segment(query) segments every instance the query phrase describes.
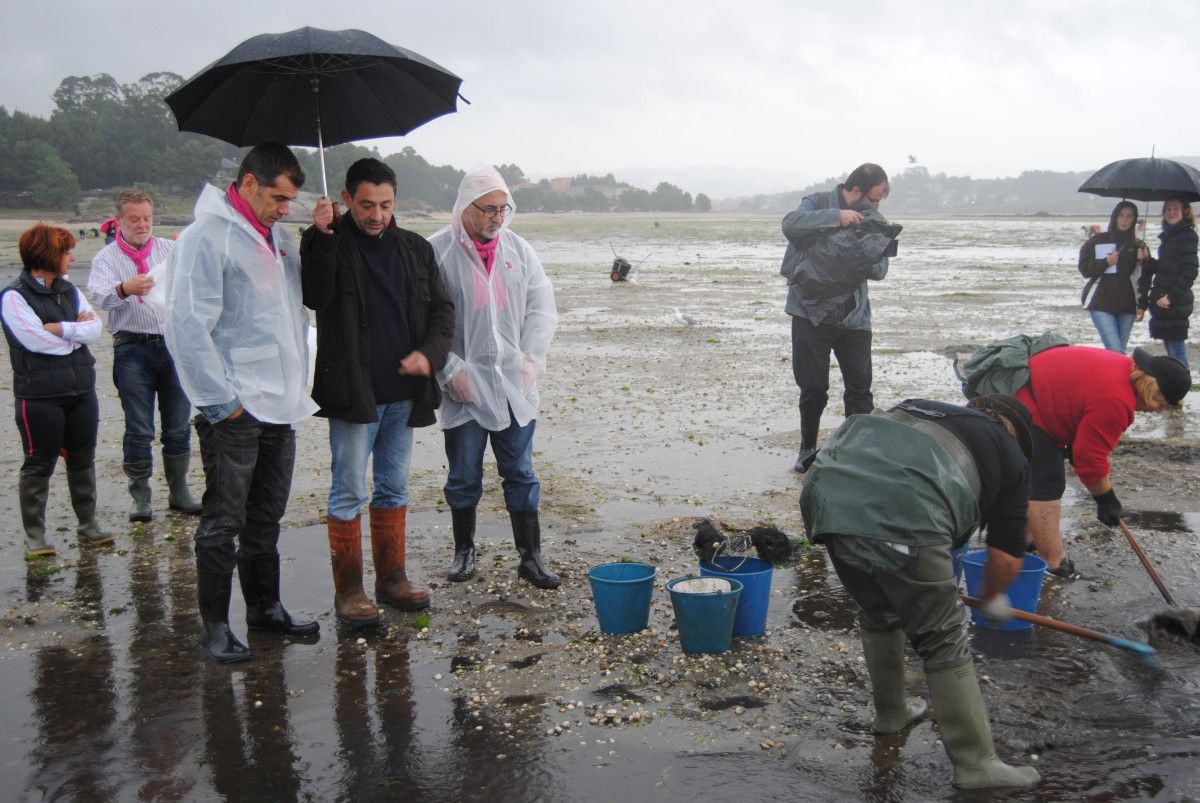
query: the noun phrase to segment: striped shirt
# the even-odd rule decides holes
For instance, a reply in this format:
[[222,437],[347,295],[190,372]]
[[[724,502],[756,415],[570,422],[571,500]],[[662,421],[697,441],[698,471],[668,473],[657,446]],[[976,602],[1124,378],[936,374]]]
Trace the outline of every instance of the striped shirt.
[[[108,330],[113,333],[120,332],[130,332],[148,334],[162,334],[161,323],[150,305],[141,302],[140,297],[131,295],[122,300],[115,291],[120,283],[137,275],[136,264],[121,251],[116,242],[99,250],[93,258],[87,284],[87,291],[96,307],[108,311]],[[152,271],[169,256],[175,241],[155,237],[149,261]]]

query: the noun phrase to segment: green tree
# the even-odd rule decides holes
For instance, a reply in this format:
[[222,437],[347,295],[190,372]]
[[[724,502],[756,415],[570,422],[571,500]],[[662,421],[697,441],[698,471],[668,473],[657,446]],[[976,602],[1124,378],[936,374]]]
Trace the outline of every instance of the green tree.
[[41,141],[18,142],[12,151],[22,174],[18,180],[23,184],[22,188],[31,192],[34,205],[41,208],[56,209],[66,209],[71,207],[78,197],[79,189],[78,179],[67,163],[48,143]]
[[712,203],[710,198],[704,193],[698,193],[695,197],[694,205],[696,211],[704,213],[710,212],[712,208]]

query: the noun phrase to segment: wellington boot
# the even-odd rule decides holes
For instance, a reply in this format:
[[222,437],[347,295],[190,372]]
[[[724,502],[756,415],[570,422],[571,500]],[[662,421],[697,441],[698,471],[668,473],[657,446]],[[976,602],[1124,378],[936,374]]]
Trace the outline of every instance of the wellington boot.
[[199,515],[203,510],[202,503],[195,499],[187,485],[187,477],[190,460],[190,453],[176,455],[162,455],[164,470],[169,489],[168,504],[169,509],[189,515]]
[[28,457],[20,469],[19,480],[19,503],[25,537],[26,556],[33,557],[55,556],[57,550],[45,540],[45,517],[50,481],[58,458],[47,458]]
[[905,669],[904,650],[905,638],[902,631],[877,632],[861,630],[860,635],[862,642],[865,662],[871,680],[875,714],[872,724],[872,731],[877,734],[895,734],[926,716],[927,707],[924,701],[915,697],[905,697]]
[[132,522],[147,522],[152,520],[151,491],[149,483],[153,464],[149,461],[140,461],[131,463],[127,462],[122,465],[127,478],[127,486],[132,502],[128,518]]
[[451,509],[454,545],[454,555],[451,567],[446,578],[453,582],[461,582],[471,579],[475,574],[476,568],[475,564],[476,554],[474,539],[476,524],[476,507]]
[[927,673],[927,680],[933,705],[935,719],[946,751],[954,768],[954,786],[966,789],[1001,787],[1019,787],[1034,784],[1041,778],[1038,772],[1030,767],[1010,766],[999,760],[995,752],[987,713],[972,663],[960,667]]
[[327,520],[328,535],[335,592],[335,610],[338,621],[352,630],[375,625],[380,621],[380,611],[367,597],[363,588],[362,540],[360,517],[349,520],[342,520],[329,516]]
[[285,609],[280,600],[280,557],[276,556],[238,560],[238,575],[246,605],[246,619],[249,629],[254,630],[278,632],[293,636],[311,636],[319,633],[319,624],[315,621],[295,618]]
[[370,509],[370,530],[376,581],[375,588],[377,601],[405,611],[418,611],[430,606],[430,598],[427,592],[417,588],[409,581],[406,571],[406,506],[395,508],[372,507]]
[[229,663],[245,661],[251,658],[250,650],[236,638],[228,626],[228,611],[232,588],[232,573],[197,571],[198,606],[202,622],[199,647],[204,653],[219,663]]
[[67,461],[67,479],[73,508],[78,521],[77,533],[94,545],[102,545],[110,543],[114,540],[114,536],[103,531],[95,520],[96,502],[96,477],[94,463],[94,450],[69,455]]
[[537,509],[528,511],[509,511],[515,542],[520,559],[518,570],[518,576],[536,587],[549,590],[558,588],[561,583],[560,578],[549,571],[543,563],[540,551],[540,523]]

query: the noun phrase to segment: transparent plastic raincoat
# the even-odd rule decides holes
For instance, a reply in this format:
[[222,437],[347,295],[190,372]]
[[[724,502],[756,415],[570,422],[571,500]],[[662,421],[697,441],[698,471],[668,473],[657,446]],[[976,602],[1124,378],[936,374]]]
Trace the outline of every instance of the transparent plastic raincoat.
[[182,232],[166,265],[166,308],[164,334],[183,388],[194,406],[203,407],[226,404],[236,398],[252,416],[265,423],[296,424],[319,409],[306,392],[308,318],[301,301],[299,248],[279,224],[273,228],[274,253],[261,235],[228,203],[223,192],[210,185],[205,187],[195,207],[195,222]]
[[[558,322],[553,289],[531,245],[508,229],[512,213],[502,222],[493,270],[489,274],[462,223],[462,213],[469,203],[496,189],[504,191],[511,206],[513,200],[501,175],[492,167],[470,170],[462,181],[449,225],[430,237],[446,288],[456,306],[455,334],[445,368],[436,376],[442,389],[441,423],[447,430],[473,419],[486,430],[497,431],[510,426],[509,407],[519,427],[537,418],[539,403],[537,379],[545,373],[547,354]],[[464,386],[460,373],[465,371],[472,400],[458,392]]]

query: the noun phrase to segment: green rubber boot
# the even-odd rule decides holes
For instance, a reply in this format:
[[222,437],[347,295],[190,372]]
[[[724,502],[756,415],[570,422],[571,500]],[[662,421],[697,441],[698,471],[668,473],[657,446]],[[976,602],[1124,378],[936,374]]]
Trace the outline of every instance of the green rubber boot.
[[988,717],[973,664],[969,663],[959,667],[926,674],[933,705],[935,718],[946,751],[954,768],[954,786],[966,789],[1027,786],[1040,781],[1040,774],[1033,768],[1010,766],[999,760],[995,752]]
[[924,718],[927,712],[927,707],[924,701],[916,697],[905,697],[905,667],[904,650],[905,638],[902,631],[877,632],[861,630],[860,635],[862,642],[865,662],[871,680],[875,714],[871,729],[878,734],[890,734],[895,733]]
[[28,457],[19,471],[19,503],[25,537],[25,547],[27,555],[31,557],[55,556],[57,550],[45,540],[45,521],[47,501],[50,481],[58,457],[48,459],[33,457]]
[[201,503],[195,499],[187,485],[187,475],[190,462],[190,453],[184,453],[177,455],[162,455],[163,466],[169,489],[168,506],[170,510],[178,511],[188,515],[198,515],[202,513],[203,507]]
[[147,522],[152,520],[151,491],[149,483],[153,464],[149,461],[139,461],[131,463],[124,463],[123,468],[127,478],[127,485],[132,501],[128,517],[130,522]]

